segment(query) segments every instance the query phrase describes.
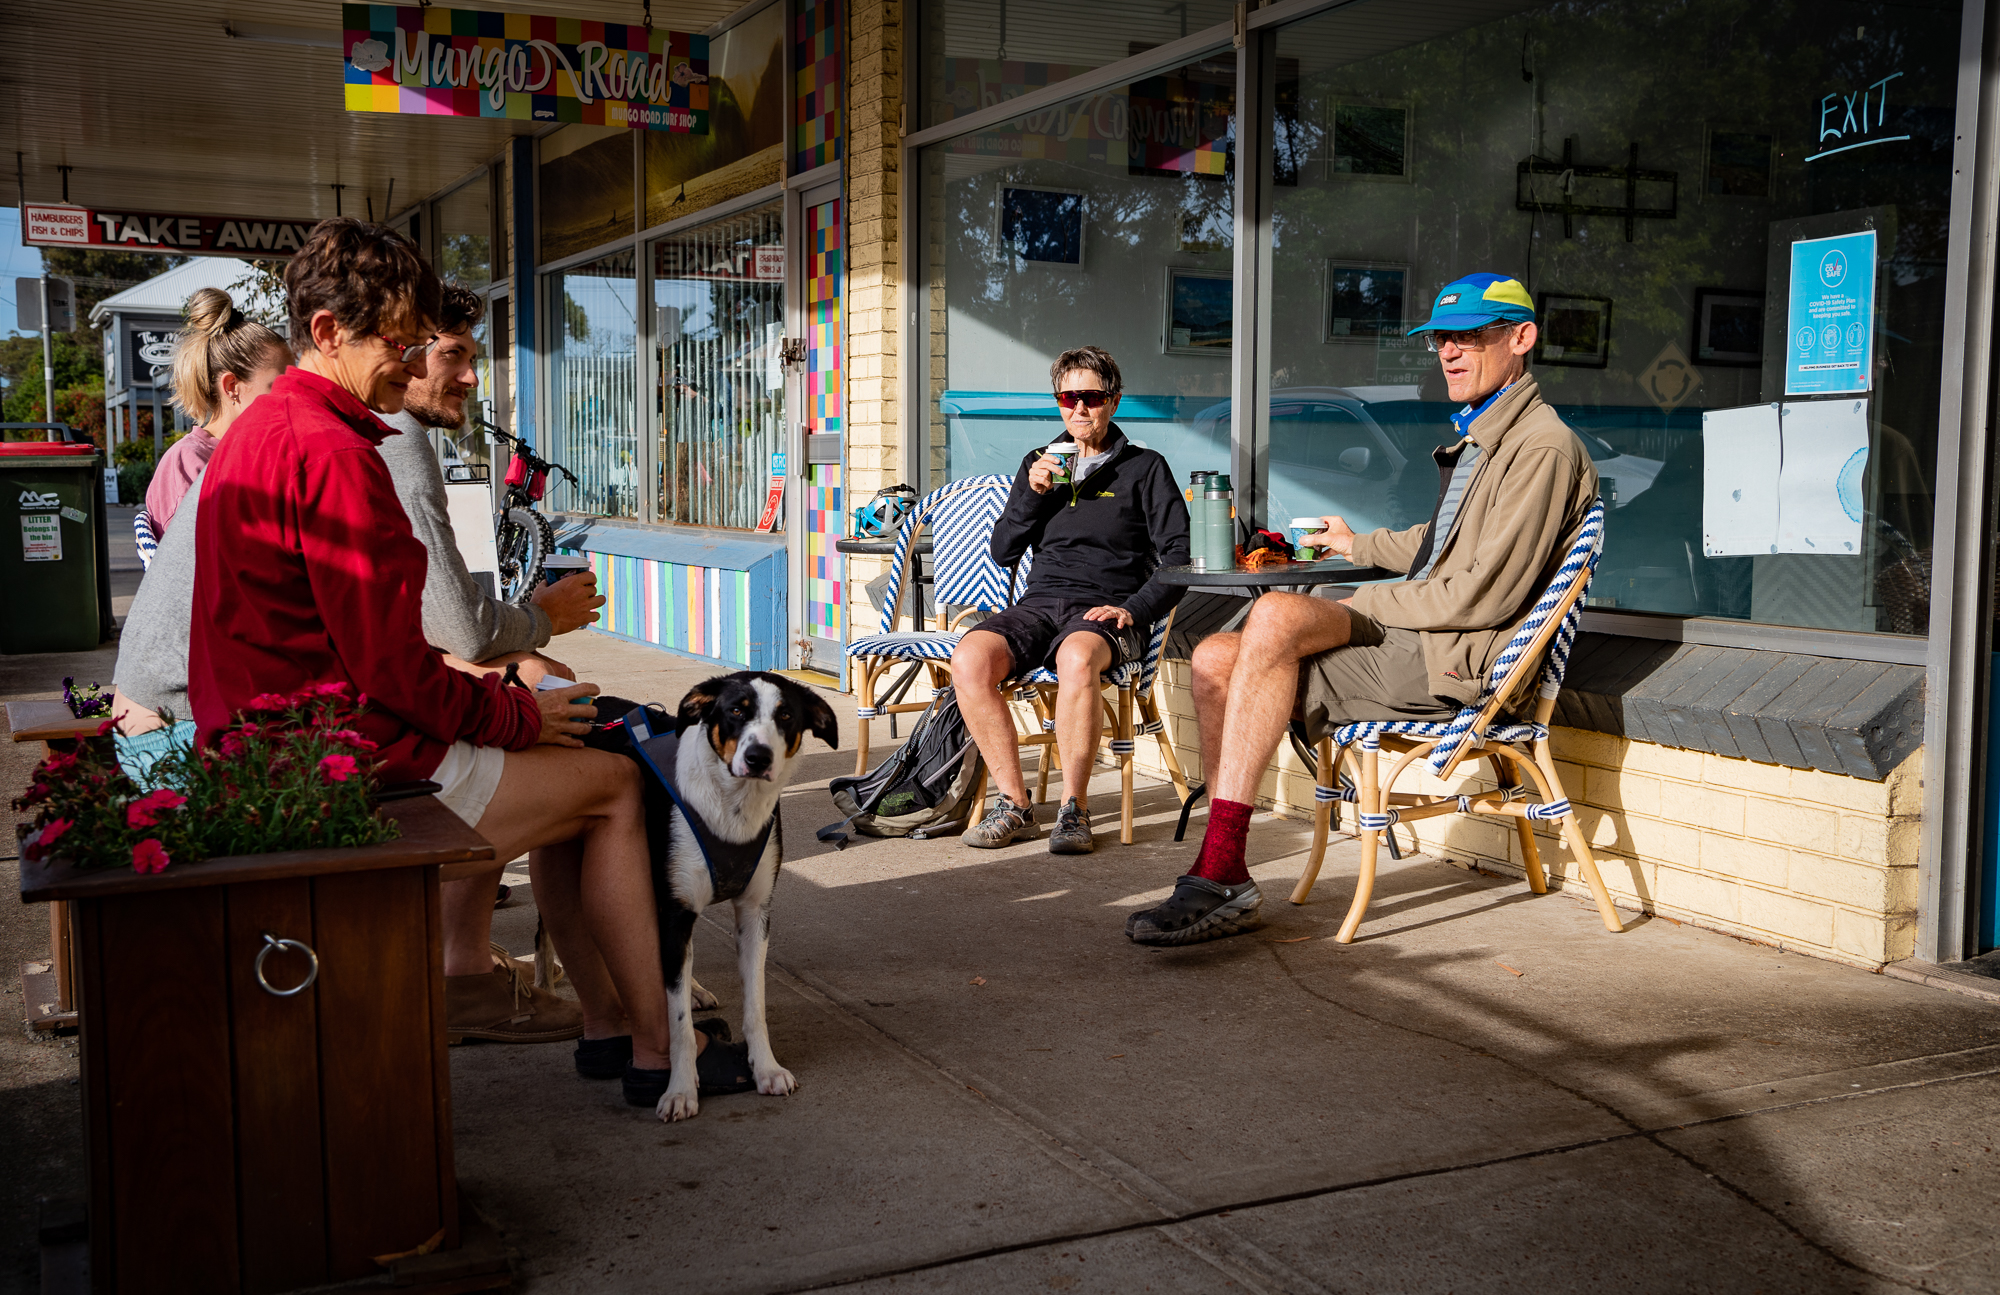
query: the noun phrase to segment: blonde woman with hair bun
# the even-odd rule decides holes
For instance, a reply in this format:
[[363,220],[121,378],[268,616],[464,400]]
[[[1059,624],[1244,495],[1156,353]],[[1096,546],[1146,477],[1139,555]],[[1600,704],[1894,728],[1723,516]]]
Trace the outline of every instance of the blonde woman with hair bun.
[[162,456],[146,493],[146,510],[153,535],[162,540],[181,501],[236,417],[271,386],[293,359],[285,340],[270,328],[243,315],[226,291],[205,287],[190,297],[185,309],[186,321],[176,341],[172,364],[173,401],[197,424]]

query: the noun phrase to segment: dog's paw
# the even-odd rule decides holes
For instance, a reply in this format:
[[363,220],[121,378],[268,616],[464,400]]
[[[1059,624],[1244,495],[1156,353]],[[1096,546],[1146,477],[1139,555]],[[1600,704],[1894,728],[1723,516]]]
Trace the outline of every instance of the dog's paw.
[[671,1089],[660,1097],[656,1107],[656,1113],[664,1122],[676,1122],[694,1117],[699,1111],[698,1092],[692,1088],[682,1093]]
[[713,993],[707,990],[697,982],[690,980],[690,997],[693,1007],[697,1010],[713,1010],[719,1007],[719,1000]]
[[792,1073],[781,1067],[773,1065],[767,1068],[753,1067],[754,1077],[757,1082],[757,1091],[764,1095],[782,1096],[792,1094],[798,1087],[798,1082]]

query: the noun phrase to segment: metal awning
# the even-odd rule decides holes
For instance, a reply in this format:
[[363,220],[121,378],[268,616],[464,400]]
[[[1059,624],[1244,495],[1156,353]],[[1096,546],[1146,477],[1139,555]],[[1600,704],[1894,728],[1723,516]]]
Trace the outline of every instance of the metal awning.
[[[350,113],[343,106],[340,4],[324,0],[159,0],[86,13],[71,6],[5,1],[0,6],[0,105],[4,105],[6,151],[17,152],[29,202],[60,201],[68,166],[68,200],[86,206],[129,206],[194,213],[318,219],[336,215],[336,184],[341,212],[382,218],[402,209],[465,176],[503,149],[509,137],[549,129],[541,122]],[[507,9],[635,24],[642,18],[641,0],[529,0]],[[741,0],[690,0],[654,5],[654,25],[699,33],[736,10]],[[17,204],[16,186],[0,184],[0,205]]]

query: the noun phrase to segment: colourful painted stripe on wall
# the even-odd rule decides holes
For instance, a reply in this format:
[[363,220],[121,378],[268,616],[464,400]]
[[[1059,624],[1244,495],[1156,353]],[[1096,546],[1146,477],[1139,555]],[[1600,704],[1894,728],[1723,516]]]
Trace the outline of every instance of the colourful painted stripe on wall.
[[771,623],[783,624],[782,606],[763,608],[772,593],[772,572],[693,566],[614,554],[586,553],[607,602],[594,629],[742,669],[770,669],[784,662],[772,640]]

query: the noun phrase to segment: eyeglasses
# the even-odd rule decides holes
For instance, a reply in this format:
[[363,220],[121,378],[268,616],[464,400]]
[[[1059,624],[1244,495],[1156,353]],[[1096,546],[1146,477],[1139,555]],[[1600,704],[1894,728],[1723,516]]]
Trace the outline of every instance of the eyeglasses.
[[1512,328],[1514,324],[1501,322],[1470,330],[1452,332],[1434,331],[1425,334],[1425,343],[1430,352],[1439,352],[1448,342],[1462,350],[1476,350],[1485,347],[1484,335],[1497,328]]
[[1062,409],[1071,410],[1080,406],[1088,410],[1095,410],[1101,407],[1118,393],[1097,389],[1066,391],[1055,393],[1055,401]]
[[377,333],[371,335],[390,344],[393,351],[397,352],[402,363],[412,363],[426,356],[436,343],[435,337],[417,344],[406,345],[387,335]]

